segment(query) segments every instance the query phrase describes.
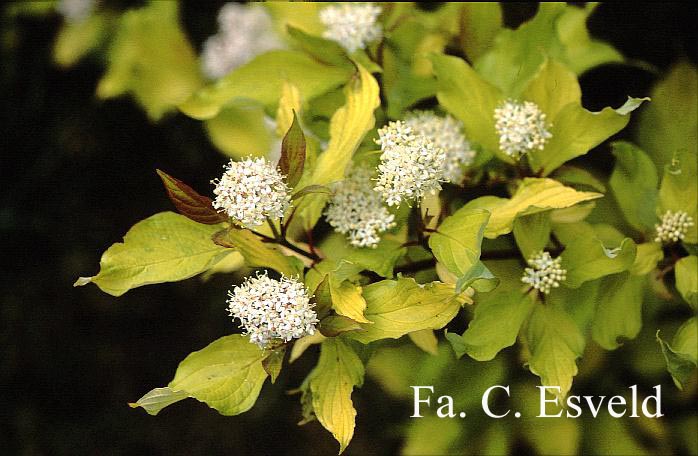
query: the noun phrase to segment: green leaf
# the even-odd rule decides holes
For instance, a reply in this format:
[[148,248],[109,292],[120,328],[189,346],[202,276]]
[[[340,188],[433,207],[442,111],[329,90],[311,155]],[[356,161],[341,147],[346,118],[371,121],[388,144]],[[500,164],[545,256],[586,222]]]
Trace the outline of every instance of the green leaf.
[[329,297],[331,301],[331,307],[339,314],[355,321],[365,323],[371,323],[365,317],[366,302],[362,295],[361,288],[352,281],[362,268],[345,260],[337,262],[326,259],[314,266],[306,275],[305,282],[307,287],[312,290],[317,288],[324,282],[327,289],[321,289],[323,293],[329,292]]
[[149,415],[156,415],[164,408],[189,397],[187,393],[183,391],[174,391],[168,387],[161,388],[155,388],[147,393],[134,403],[129,403],[130,408],[135,408],[142,407]]
[[569,68],[554,60],[546,59],[540,67],[522,94],[521,99],[534,101],[538,106],[546,115],[548,120],[554,125],[558,115],[563,108],[570,104],[581,105],[581,90],[575,74]]
[[339,451],[340,455],[346,448],[354,434],[356,411],[353,406],[351,395],[354,387],[359,387],[363,384],[364,374],[364,367],[360,359],[348,343],[337,338],[332,338],[323,341],[318,366],[309,374],[309,385],[312,396],[312,407],[318,420],[334,437],[338,441],[340,446]]
[[180,364],[173,379],[166,388],[157,388],[146,394],[131,406],[142,406],[149,414],[156,415],[162,408],[186,397],[190,397],[205,403],[224,415],[238,415],[250,409],[255,403],[267,375],[262,365],[262,361],[267,354],[243,335],[231,335],[220,338],[201,350],[191,353]]
[[447,333],[446,337],[451,344],[456,354],[459,358],[466,354],[479,361],[487,361],[492,359],[503,349],[513,345],[516,341],[521,326],[533,309],[534,302],[529,295],[523,295],[519,292],[508,292],[491,294],[479,301],[475,307],[474,317],[467,329],[461,336],[453,333]]
[[619,207],[628,222],[632,227],[641,232],[648,232],[653,228],[656,221],[655,207],[658,195],[658,175],[653,162],[642,150],[630,143],[624,142],[613,142],[612,147],[612,152],[616,159],[615,167],[611,176],[609,183]]
[[693,317],[685,322],[679,329],[675,335],[671,345],[660,338],[658,330],[656,337],[660,345],[667,364],[667,368],[678,388],[682,389],[688,381],[695,373],[696,367],[698,363],[698,317]]
[[582,192],[566,186],[552,179],[540,178],[526,178],[510,199],[499,198],[492,196],[481,197],[470,202],[463,207],[473,208],[478,207],[489,210],[491,214],[484,233],[485,237],[493,239],[501,235],[512,232],[514,220],[519,216],[528,215],[554,209],[566,208],[582,202],[599,198],[604,195],[593,192]]
[[299,199],[307,195],[314,194],[320,194],[331,195],[332,193],[331,189],[325,186],[319,185],[309,185],[304,187],[296,192],[291,197],[292,201]]
[[548,175],[565,162],[584,154],[624,128],[630,120],[628,114],[650,98],[633,98],[629,97],[626,103],[618,109],[607,107],[598,112],[591,112],[583,108],[580,104],[574,103],[567,104],[552,121],[550,132],[552,136],[546,144],[543,150],[533,150],[528,154],[533,171],[540,172],[544,176]]
[[620,52],[607,43],[592,38],[587,28],[588,18],[598,5],[598,2],[588,2],[583,8],[575,5],[568,5],[563,13],[556,22],[556,28],[559,39],[563,46],[565,53],[563,59],[575,73],[582,74],[587,70],[602,64],[614,62],[623,62],[624,58]]
[[178,107],[189,116],[200,120],[214,118],[226,104],[234,100],[243,99],[255,100],[268,108],[274,108],[280,98],[284,82],[295,85],[306,101],[344,84],[352,74],[352,68],[327,65],[300,51],[290,50],[277,50],[262,54],[214,83],[201,89]]
[[433,355],[437,355],[438,351],[438,339],[432,329],[426,329],[408,333],[410,340],[417,346],[425,352]]
[[321,334],[326,337],[335,337],[343,333],[353,331],[358,331],[362,330],[361,324],[347,317],[339,315],[329,315],[321,320],[318,328]]
[[305,136],[301,128],[295,112],[294,111],[293,121],[288,131],[283,139],[281,149],[281,154],[278,165],[280,170],[287,178],[287,182],[290,187],[294,187],[301,178],[305,164],[306,152],[306,143]]
[[326,254],[326,257],[337,261],[344,260],[361,268],[374,272],[382,277],[392,278],[395,265],[407,253],[407,248],[403,247],[401,242],[390,239],[382,239],[375,248],[357,248],[351,245],[346,239],[346,237],[338,233],[333,233],[326,238],[320,246],[321,250]]
[[218,245],[237,250],[244,257],[246,266],[254,268],[257,267],[270,268],[289,277],[300,276],[303,271],[303,264],[298,258],[287,256],[283,254],[279,245],[277,244],[265,242],[258,236],[252,233],[251,231],[233,226],[228,229],[216,232],[213,237],[213,241]]
[[[351,163],[351,159],[367,132],[373,128],[375,121],[373,112],[380,105],[379,90],[376,80],[365,68],[358,64],[358,72],[350,79],[345,88],[346,104],[339,109],[333,114],[330,124],[330,140],[326,149],[318,158],[315,166],[308,179],[303,179],[300,185],[325,185],[342,179],[347,168]],[[304,228],[311,229],[320,217],[323,208],[327,199],[327,195],[309,195],[301,200],[297,207],[295,221],[302,223]]]
[[361,291],[361,287],[347,280],[342,280],[332,273],[329,274],[331,296],[333,309],[339,314],[358,322],[365,323],[372,323],[363,315],[367,305]]
[[212,206],[212,199],[201,195],[183,182],[158,169],[156,171],[163,183],[167,192],[168,196],[179,212],[195,222],[214,225],[227,221],[227,217],[223,214],[216,211]]
[[674,212],[683,211],[693,218],[694,224],[688,230],[683,242],[693,244],[698,243],[698,182],[695,155],[691,156],[684,150],[677,152],[671,164],[665,166],[664,172],[659,192],[659,202],[658,215],[663,215],[665,211],[670,210]]
[[216,116],[206,120],[204,124],[209,137],[214,146],[230,158],[241,159],[249,156],[258,157],[266,157],[270,154],[275,138],[266,124],[264,108],[261,104],[247,100],[241,100],[224,106]]
[[544,212],[515,218],[513,225],[513,232],[516,243],[523,257],[528,258],[537,252],[544,249],[549,242],[551,229],[551,225],[549,213]]
[[676,151],[685,151],[686,156],[695,158],[698,154],[698,106],[695,101],[698,97],[698,69],[691,63],[687,61],[681,61],[676,64],[660,82],[653,88],[651,95],[653,102],[640,112],[636,131],[637,142],[651,156],[659,170],[670,164]]
[[279,347],[270,351],[265,358],[262,359],[262,366],[264,370],[269,376],[272,384],[275,383],[276,380],[281,371],[286,351],[286,344]]
[[495,2],[484,2],[479,4],[472,2],[465,2],[460,4],[462,8],[460,20],[461,33],[460,38],[461,45],[465,53],[470,61],[475,61],[493,46],[495,38],[503,27],[503,18],[501,6]]
[[351,70],[353,65],[345,51],[337,42],[309,34],[298,28],[291,25],[287,25],[287,31],[292,40],[304,51],[320,62],[332,66],[343,67]]
[[565,165],[556,170],[554,178],[566,184],[570,184],[580,186],[586,186],[601,193],[606,193],[606,187],[603,182],[588,170],[567,165]]
[[484,78],[498,87],[509,96],[517,97],[526,86],[546,57],[556,58],[576,73],[580,74],[592,67],[609,62],[618,62],[623,60],[622,55],[609,45],[591,38],[586,27],[586,21],[595,6],[590,4],[583,8],[561,3],[544,3],[540,4],[537,14],[533,19],[524,23],[516,29],[504,29],[497,34],[493,48],[475,61],[475,68]]
[[564,284],[571,288],[577,288],[585,282],[616,273],[626,271],[634,265],[637,247],[631,238],[624,238],[617,246],[608,247],[599,239],[591,226],[584,223],[560,225],[555,227],[555,233],[565,246],[565,250],[562,254],[562,267],[568,271]]
[[651,242],[645,242],[647,243],[638,244],[635,259],[630,271],[633,275],[645,275],[654,270],[657,264],[662,260],[664,256],[662,248],[659,243]]
[[675,265],[676,287],[686,302],[694,309],[698,309],[698,256],[692,255],[680,259]]
[[437,260],[443,264],[448,270],[459,278],[467,277],[466,281],[459,283],[458,291],[463,290],[477,280],[490,277],[484,272],[490,273],[480,262],[481,247],[484,231],[490,215],[486,210],[462,208],[449,217],[445,218],[438,228],[429,238],[429,246]]
[[212,234],[221,229],[223,225],[206,225],[195,222],[182,215],[171,212],[164,212],[152,216],[134,225],[126,234],[123,242],[112,245],[102,256],[100,263],[100,272],[94,277],[80,277],[73,286],[82,286],[93,282],[103,291],[114,296],[120,296],[129,290],[143,285],[184,280],[207,270],[228,254],[230,250],[214,244],[211,240]]
[[620,341],[634,339],[640,331],[642,324],[643,289],[646,277],[631,275],[628,271],[603,278],[599,287],[598,302],[592,326],[592,337],[600,346],[607,350],[613,350],[622,345]]
[[80,22],[68,22],[63,25],[58,32],[55,39],[53,49],[53,56],[56,63],[63,67],[70,67],[101,44],[109,30],[111,23],[110,17],[104,14],[94,13]]
[[446,325],[457,313],[461,305],[461,301],[454,291],[453,286],[437,282],[422,285],[409,278],[399,277],[395,280],[386,280],[368,285],[363,290],[363,296],[366,301],[367,305],[364,315],[373,324],[362,324],[365,331],[347,334],[347,336],[363,343],[368,343],[376,340],[388,338],[398,338],[411,332],[426,329],[439,329]]
[[556,306],[537,304],[534,309],[527,326],[526,335],[531,354],[528,366],[532,373],[539,376],[544,386],[556,386],[560,388],[559,397],[564,399],[571,387],[573,377],[578,373],[576,359],[582,355],[585,344],[585,340],[578,327],[565,311]]
[[463,123],[465,133],[469,140],[478,144],[492,153],[496,153],[499,158],[508,163],[513,163],[513,159],[499,150],[499,139],[495,132],[494,110],[504,98],[499,90],[484,80],[464,61],[456,57],[436,54],[431,56],[433,70],[437,80],[437,97],[440,105]]
[[103,99],[112,98],[127,93],[132,94],[151,119],[157,120],[185,100],[202,85],[199,67],[195,53],[179,25],[178,2],[151,2],[145,7],[128,11],[122,15],[107,55],[108,65],[106,73],[98,83],[97,96]]

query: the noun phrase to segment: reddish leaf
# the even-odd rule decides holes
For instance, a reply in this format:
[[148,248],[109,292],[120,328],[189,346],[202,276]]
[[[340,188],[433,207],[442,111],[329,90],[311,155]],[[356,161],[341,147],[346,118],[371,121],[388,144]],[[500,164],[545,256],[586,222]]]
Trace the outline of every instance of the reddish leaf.
[[205,224],[217,224],[226,221],[227,217],[223,214],[216,211],[212,206],[212,200],[205,196],[199,194],[186,184],[158,169],[156,170],[164,185],[169,197],[179,212],[194,221]]
[[294,119],[292,124],[282,141],[281,155],[279,161],[279,167],[282,173],[287,176],[287,182],[290,187],[294,187],[301,178],[303,172],[306,155],[306,140],[294,111]]

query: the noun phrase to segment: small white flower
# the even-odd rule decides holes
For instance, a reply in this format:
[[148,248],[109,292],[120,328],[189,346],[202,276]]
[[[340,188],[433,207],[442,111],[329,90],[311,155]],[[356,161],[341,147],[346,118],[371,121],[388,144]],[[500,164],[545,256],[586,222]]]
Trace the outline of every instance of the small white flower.
[[494,117],[496,122],[495,128],[499,138],[500,150],[517,160],[523,155],[535,149],[542,150],[546,142],[553,135],[547,130],[546,116],[535,103],[527,101],[522,103],[508,100],[495,110]]
[[60,0],[57,5],[56,8],[59,14],[63,16],[67,22],[74,23],[82,22],[90,16],[96,5],[96,0]]
[[426,136],[437,147],[443,149],[445,153],[444,172],[444,181],[460,184],[465,176],[465,167],[473,163],[476,153],[471,147],[470,143],[464,136],[462,123],[451,116],[440,117],[431,111],[414,111],[405,118],[405,124],[410,127],[415,134]]
[[264,158],[254,158],[250,157],[239,162],[230,161],[222,177],[211,182],[216,186],[213,192],[216,196],[212,206],[220,212],[224,212],[238,224],[242,226],[258,226],[264,223],[267,217],[273,219],[282,218],[286,209],[290,206],[289,188],[284,181],[284,176]]
[[413,134],[412,129],[402,121],[393,121],[378,130],[379,138],[376,143],[380,145],[382,150],[381,161],[378,167],[379,173],[374,190],[379,191],[389,206],[399,205],[403,201],[419,200],[427,193],[434,194],[442,188],[440,183],[443,179],[445,154],[443,149],[435,146],[426,136]]
[[334,192],[325,211],[325,215],[328,222],[337,231],[347,236],[351,244],[357,247],[370,247],[375,248],[380,241],[379,234],[395,226],[394,217],[383,204],[380,194],[372,189],[371,171],[364,167],[357,167],[352,170],[345,180],[336,183],[333,187]]
[[561,267],[561,257],[553,259],[548,251],[540,251],[529,258],[527,262],[530,267],[525,268],[522,282],[530,284],[533,288],[538,290],[545,294],[549,293],[551,289],[559,287],[560,283],[565,280],[567,271]]
[[250,277],[242,284],[229,291],[227,303],[230,316],[239,319],[245,332],[250,338],[250,343],[255,343],[262,348],[267,347],[272,340],[282,340],[286,343],[292,339],[314,334],[318,319],[307,290],[303,284],[292,278],[282,276],[280,280],[271,279],[265,274]]
[[204,44],[201,59],[202,69],[205,75],[212,79],[218,79],[236,68],[245,64],[258,55],[271,50],[282,48],[283,44],[274,30],[271,18],[264,7],[259,5],[244,5],[236,3],[226,3],[218,13],[219,32],[208,38]]
[[677,242],[684,239],[688,231],[688,229],[694,225],[693,218],[683,211],[674,212],[667,210],[663,216],[660,224],[655,224],[656,233],[655,242],[662,242],[664,243]]
[[338,43],[350,53],[354,52],[359,49],[365,49],[368,44],[379,39],[382,35],[382,26],[377,20],[382,11],[382,7],[369,3],[351,3],[347,2],[326,7],[320,11],[319,18],[326,27],[323,37]]

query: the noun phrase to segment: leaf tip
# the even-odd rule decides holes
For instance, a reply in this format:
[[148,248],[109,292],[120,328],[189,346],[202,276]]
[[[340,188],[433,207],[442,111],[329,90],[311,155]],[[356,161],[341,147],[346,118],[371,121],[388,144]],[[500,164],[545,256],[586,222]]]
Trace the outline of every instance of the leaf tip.
[[74,282],[73,287],[78,287],[86,285],[92,282],[93,277],[80,277]]

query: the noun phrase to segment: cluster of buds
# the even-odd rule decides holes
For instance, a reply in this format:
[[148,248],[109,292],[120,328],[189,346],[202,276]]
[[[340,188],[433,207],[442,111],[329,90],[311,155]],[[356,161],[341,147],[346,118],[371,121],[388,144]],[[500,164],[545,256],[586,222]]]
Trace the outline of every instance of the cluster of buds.
[[549,252],[541,251],[530,257],[527,261],[529,267],[525,268],[522,282],[527,283],[544,294],[548,294],[552,288],[560,287],[560,283],[566,279],[566,270],[561,267],[561,257],[553,259]]
[[667,210],[663,216],[660,224],[656,224],[655,227],[656,233],[655,242],[667,243],[678,242],[684,239],[688,231],[688,229],[694,225],[693,218],[683,211],[674,212]]
[[333,185],[333,194],[325,211],[325,216],[329,224],[337,231],[347,236],[351,244],[357,247],[376,247],[380,240],[381,233],[395,226],[394,215],[390,213],[384,205],[380,194],[372,189],[371,171],[364,167],[355,167],[344,180]]
[[426,136],[437,148],[441,148],[445,154],[443,177],[445,181],[457,184],[462,183],[465,176],[465,168],[473,163],[476,153],[464,135],[462,123],[449,115],[443,117],[437,116],[433,111],[414,111],[405,118],[405,123],[415,134]]
[[211,182],[216,185],[213,192],[216,196],[212,206],[220,212],[225,212],[237,224],[244,227],[260,226],[268,219],[278,219],[283,217],[286,210],[290,205],[290,191],[284,180],[284,176],[264,158],[249,158],[238,162],[230,161],[222,177]]
[[218,15],[219,32],[208,38],[203,46],[201,59],[203,73],[211,79],[221,78],[236,68],[243,65],[251,60],[256,56],[265,52],[283,47],[282,43],[274,30],[271,18],[264,7],[260,5],[244,5],[230,2],[223,5]]
[[368,44],[379,39],[382,35],[382,25],[377,20],[382,11],[382,7],[369,3],[342,3],[329,6],[320,11],[319,18],[326,28],[323,37],[336,42],[342,46],[347,52],[352,53],[359,49],[365,49]]
[[303,284],[294,279],[282,276],[280,280],[270,279],[266,273],[251,277],[228,293],[228,309],[231,316],[240,320],[241,326],[249,337],[251,343],[255,343],[262,348],[266,347],[273,341],[280,341],[287,342],[293,339],[314,334],[318,319],[308,292]]
[[381,161],[378,167],[379,173],[374,189],[381,193],[387,204],[391,206],[400,205],[402,201],[420,200],[423,196],[429,193],[434,194],[441,189],[441,182],[444,178],[444,164],[446,157],[444,150],[436,145],[424,135],[414,134],[412,128],[402,121],[393,121],[378,130],[379,138],[376,143],[380,145],[382,150]]
[[517,160],[534,149],[542,150],[546,142],[553,135],[547,130],[546,116],[535,103],[527,101],[522,103],[507,99],[502,105],[495,109],[494,117],[496,122],[495,127],[499,140],[500,149],[509,156]]

